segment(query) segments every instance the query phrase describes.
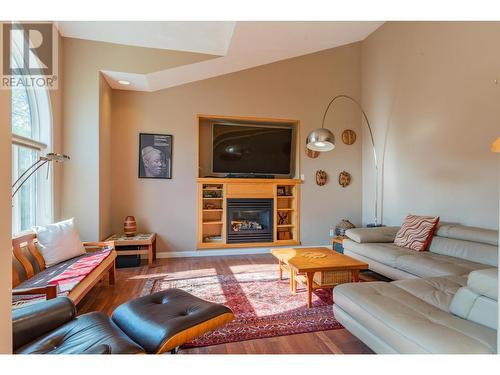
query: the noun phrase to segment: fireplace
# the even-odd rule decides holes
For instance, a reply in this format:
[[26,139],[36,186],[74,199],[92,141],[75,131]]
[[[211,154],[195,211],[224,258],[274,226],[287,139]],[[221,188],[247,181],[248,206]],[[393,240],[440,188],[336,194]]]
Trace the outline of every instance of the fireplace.
[[273,242],[273,199],[227,199],[227,243],[244,243]]

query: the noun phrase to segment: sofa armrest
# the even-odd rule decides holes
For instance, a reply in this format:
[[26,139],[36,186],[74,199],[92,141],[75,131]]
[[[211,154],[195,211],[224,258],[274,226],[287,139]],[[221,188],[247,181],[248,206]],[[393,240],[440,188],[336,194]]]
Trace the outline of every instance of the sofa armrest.
[[13,290],[12,291],[12,295],[26,295],[43,294],[45,295],[47,300],[53,299],[57,297],[57,286],[55,285],[48,285],[43,287],[21,288],[17,288]]
[[92,252],[98,251],[105,248],[115,249],[115,246],[114,241],[103,241],[99,242],[83,242],[83,245],[87,253]]
[[358,228],[350,229],[345,232],[345,235],[352,240],[358,243],[388,243],[393,242],[400,227],[376,227],[372,228]]
[[65,297],[61,297],[30,305],[13,310],[12,314],[13,326],[13,347],[14,351],[41,336],[74,319],[76,315],[76,311],[75,306],[69,298]]

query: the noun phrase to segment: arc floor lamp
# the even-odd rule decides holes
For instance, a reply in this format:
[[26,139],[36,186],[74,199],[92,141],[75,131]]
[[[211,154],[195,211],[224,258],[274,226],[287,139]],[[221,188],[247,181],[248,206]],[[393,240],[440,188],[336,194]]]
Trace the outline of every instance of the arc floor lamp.
[[44,156],[40,156],[38,160],[23,172],[19,177],[12,185],[12,198],[13,198],[25,182],[39,169],[44,165],[50,162],[63,162],[71,158],[67,155],[56,153],[49,153]]
[[347,95],[342,94],[334,97],[327,106],[323,116],[321,129],[320,127],[312,131],[308,136],[306,140],[306,147],[313,151],[326,152],[333,150],[335,147],[335,135],[329,130],[324,127],[327,114],[334,102],[340,99],[347,99],[355,103],[361,112],[367,125],[369,131],[373,152],[376,179],[375,184],[375,203],[374,201],[375,209],[374,220],[373,224],[369,224],[368,226],[375,227],[383,225],[378,223],[378,177],[378,163],[376,150],[371,126],[367,116],[360,103],[352,97]]

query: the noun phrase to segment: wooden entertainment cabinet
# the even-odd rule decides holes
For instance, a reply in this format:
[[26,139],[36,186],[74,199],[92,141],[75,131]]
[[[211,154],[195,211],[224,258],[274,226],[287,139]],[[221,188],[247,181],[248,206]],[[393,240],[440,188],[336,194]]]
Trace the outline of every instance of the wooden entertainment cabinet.
[[[204,249],[256,247],[275,246],[291,246],[300,244],[300,186],[302,182],[299,178],[300,174],[300,124],[299,120],[285,119],[244,117],[209,115],[197,115],[197,146],[198,184],[197,249]],[[278,126],[287,126],[293,129],[293,159],[295,163],[293,166],[294,178],[242,178],[206,177],[212,173],[211,168],[212,128],[214,123],[247,124],[272,124]],[[233,239],[228,239],[228,232],[232,232],[228,228],[228,199],[230,202],[255,199],[268,202],[267,212],[269,212],[269,202],[272,202],[272,233],[268,233],[265,238],[270,241],[258,242],[235,243]],[[230,237],[235,236],[233,232]]]
[[[198,178],[198,224],[197,247],[201,249],[249,247],[296,245],[300,245],[300,187],[301,181],[296,179],[252,179],[230,178]],[[269,198],[273,200],[273,218],[274,226],[273,241],[269,242],[235,243],[227,243],[227,200],[233,198]]]

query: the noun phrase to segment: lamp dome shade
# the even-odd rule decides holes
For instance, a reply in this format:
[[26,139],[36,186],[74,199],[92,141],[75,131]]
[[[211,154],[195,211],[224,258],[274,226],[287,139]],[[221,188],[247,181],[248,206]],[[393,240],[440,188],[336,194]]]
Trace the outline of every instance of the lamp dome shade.
[[335,147],[335,137],[331,131],[327,129],[323,128],[319,128],[312,131],[308,136],[306,140],[306,147],[311,150],[321,152],[332,151]]
[[493,152],[500,153],[500,137],[499,137],[492,143],[491,147],[491,151]]

